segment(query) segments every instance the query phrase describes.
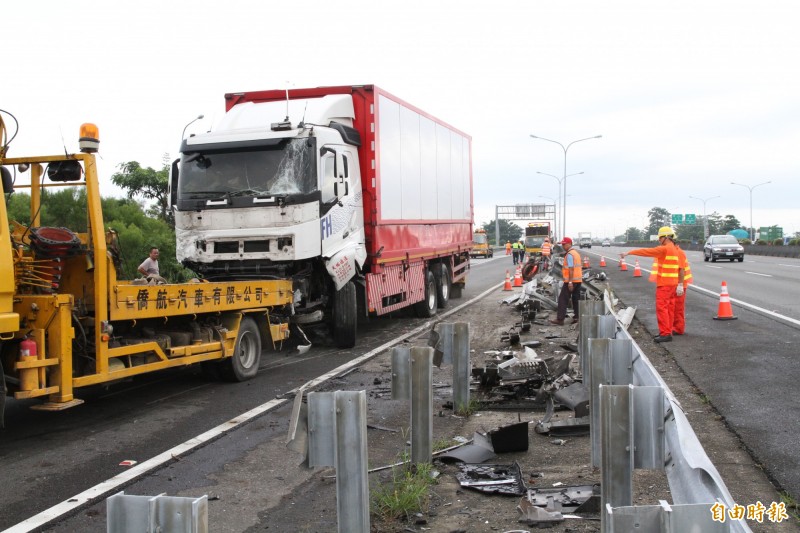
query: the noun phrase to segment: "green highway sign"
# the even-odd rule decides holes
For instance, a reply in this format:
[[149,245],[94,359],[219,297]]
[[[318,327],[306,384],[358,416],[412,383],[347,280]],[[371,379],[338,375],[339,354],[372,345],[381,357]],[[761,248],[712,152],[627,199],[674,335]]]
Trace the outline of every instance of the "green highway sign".
[[678,224],[682,224],[683,222],[683,215],[681,214],[672,214],[671,217],[671,221],[673,225]]
[[694,214],[686,214],[685,217],[685,224],[689,225],[693,225],[696,224],[696,215]]

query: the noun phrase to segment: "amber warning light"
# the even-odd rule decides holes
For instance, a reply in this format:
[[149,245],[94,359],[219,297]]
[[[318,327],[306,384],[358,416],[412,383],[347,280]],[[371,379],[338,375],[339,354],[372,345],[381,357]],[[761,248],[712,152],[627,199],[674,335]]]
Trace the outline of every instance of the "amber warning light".
[[95,124],[89,123],[83,123],[80,128],[79,147],[81,152],[88,153],[94,153],[98,151],[99,147],[99,129]]

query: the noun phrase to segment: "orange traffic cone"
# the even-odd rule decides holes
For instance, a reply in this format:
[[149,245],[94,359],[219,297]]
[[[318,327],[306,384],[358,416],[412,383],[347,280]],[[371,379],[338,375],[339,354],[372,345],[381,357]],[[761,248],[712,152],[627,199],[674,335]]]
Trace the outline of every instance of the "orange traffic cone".
[[642,277],[642,275],[640,265],[638,260],[639,259],[635,260],[635,264],[634,268],[633,277]]
[[619,265],[621,271],[627,271],[627,265],[625,261],[621,257]]
[[601,256],[601,259],[599,265],[600,267],[604,268],[607,266],[606,263],[604,256]]
[[654,259],[653,262],[651,272],[650,272],[648,280],[651,282],[655,282],[657,280],[658,270],[658,264],[657,259]]
[[584,256],[583,261],[583,268],[587,268],[586,269],[590,268],[590,264],[588,256]]
[[522,279],[521,268],[522,267],[518,266],[515,272],[513,284],[514,287],[521,287],[522,285]]
[[722,281],[719,305],[718,310],[718,316],[714,317],[714,320],[734,320],[738,318],[733,315],[726,282]]
[[505,282],[503,287],[503,291],[510,291],[514,290],[512,288],[509,271],[507,269],[506,274]]

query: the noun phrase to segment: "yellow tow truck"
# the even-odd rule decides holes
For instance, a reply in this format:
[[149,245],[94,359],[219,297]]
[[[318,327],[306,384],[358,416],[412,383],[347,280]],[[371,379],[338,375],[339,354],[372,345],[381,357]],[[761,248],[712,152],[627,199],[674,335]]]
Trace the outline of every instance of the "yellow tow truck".
[[485,230],[481,228],[473,230],[473,245],[469,255],[474,258],[480,256],[485,258],[489,258],[493,257],[493,250],[490,244]]
[[[293,296],[291,279],[252,279],[247,281],[166,283],[149,280],[118,280],[121,253],[115,231],[104,228],[95,155],[99,145],[99,132],[93,124],[83,124],[80,139],[81,153],[18,158],[7,158],[4,127],[0,157],[4,200],[16,189],[30,189],[30,226],[8,220],[7,202],[0,202],[0,390],[0,425],[6,395],[19,399],[42,398],[32,409],[61,410],[84,402],[75,396],[78,389],[164,369],[202,363],[209,374],[239,382],[253,377],[257,372],[263,344],[277,350],[288,337]],[[87,200],[87,232],[78,234],[67,228],[41,227],[40,214],[43,187],[84,187]]]

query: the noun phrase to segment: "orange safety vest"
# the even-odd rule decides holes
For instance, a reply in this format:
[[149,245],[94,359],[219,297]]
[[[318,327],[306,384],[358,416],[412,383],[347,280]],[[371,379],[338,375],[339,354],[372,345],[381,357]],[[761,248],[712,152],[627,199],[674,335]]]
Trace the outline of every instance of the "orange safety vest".
[[578,283],[582,282],[582,275],[581,260],[579,252],[571,248],[566,255],[571,255],[573,259],[573,277],[570,279],[570,270],[567,265],[567,259],[565,255],[562,271],[562,276],[565,283],[573,282]]
[[547,242],[544,242],[541,247],[541,254],[544,256],[550,256],[551,252],[551,247],[552,247],[551,243]]
[[665,244],[650,248],[641,248],[628,251],[627,255],[658,258],[658,270],[656,278],[656,283],[658,287],[663,286],[672,286],[674,287],[678,285],[679,271],[682,265],[679,259],[679,249],[671,241],[667,240]]
[[691,271],[690,264],[684,251],[677,246],[676,247],[679,256],[679,260],[681,265],[684,270],[683,285],[685,289],[689,284],[693,283],[692,275]]
[[509,242],[507,242],[505,246],[505,247],[507,251],[511,249],[512,247],[511,243]]

